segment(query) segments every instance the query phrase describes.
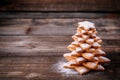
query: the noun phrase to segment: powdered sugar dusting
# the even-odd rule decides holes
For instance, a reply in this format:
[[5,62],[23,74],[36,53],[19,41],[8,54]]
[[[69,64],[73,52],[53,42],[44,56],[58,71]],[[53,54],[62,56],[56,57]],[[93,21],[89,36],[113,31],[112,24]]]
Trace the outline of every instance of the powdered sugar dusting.
[[100,60],[96,57],[94,57],[94,60]]
[[76,55],[78,53],[76,51],[72,51],[71,54],[72,55]]
[[88,21],[84,21],[82,22],[78,22],[78,26],[81,27],[85,27],[83,28],[88,30],[90,28],[95,28],[94,23]]
[[98,65],[97,70],[105,70],[103,66],[102,65]]
[[96,42],[92,44],[94,45],[92,46],[98,47],[102,46]]
[[76,41],[75,41],[70,44],[76,45],[80,44]]
[[80,71],[82,73],[87,72],[89,70],[86,68],[81,68]]
[[93,48],[88,49],[91,51],[95,51],[95,49]]
[[94,41],[94,39],[88,39],[87,41],[91,43],[95,42]]
[[79,47],[77,47],[76,50],[76,52],[82,51],[83,50]]
[[91,45],[85,43],[80,45],[80,46],[84,49],[91,47],[89,46]]
[[67,62],[62,65],[64,66],[70,66],[70,62]]
[[64,68],[64,65],[67,64],[63,61],[60,61],[58,62],[52,67],[57,70],[54,70],[58,72],[58,73],[62,73],[63,76],[69,76],[75,74],[75,75],[79,73],[73,69]]
[[76,64],[76,61],[74,60],[69,61],[70,64]]
[[84,39],[88,38],[88,35],[84,35],[82,36]]
[[90,62],[91,64],[91,66],[96,66],[97,64],[98,63]]
[[78,38],[79,43],[80,41],[84,41],[84,39],[82,38]]
[[105,61],[109,61],[111,60],[106,57],[102,56],[100,56],[99,59],[101,59]]
[[73,45],[69,45],[68,47],[75,47]]
[[70,53],[66,53],[62,55],[65,56],[63,57],[70,56],[72,55]]
[[81,30],[81,33],[86,33],[86,31],[85,30]]
[[91,53],[85,53],[87,56],[92,57],[94,55]]
[[77,36],[80,36],[81,34],[82,33],[78,32],[74,34]]
[[85,60],[85,58],[81,57],[80,57],[75,59],[77,60],[75,61],[80,62]]
[[103,50],[99,49],[96,50],[100,53],[105,54],[105,52]]

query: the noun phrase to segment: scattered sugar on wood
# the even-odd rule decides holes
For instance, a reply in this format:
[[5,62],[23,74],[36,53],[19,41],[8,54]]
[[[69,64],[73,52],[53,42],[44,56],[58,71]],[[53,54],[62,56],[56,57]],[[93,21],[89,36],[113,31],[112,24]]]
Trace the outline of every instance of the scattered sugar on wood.
[[34,78],[40,76],[42,74],[36,73],[30,73],[25,76],[27,78]]
[[73,69],[64,68],[63,65],[64,67],[65,62],[61,61],[57,63],[56,63],[53,68],[55,68],[57,72],[62,73],[63,76],[67,76],[75,74],[78,74],[78,72],[77,72]]

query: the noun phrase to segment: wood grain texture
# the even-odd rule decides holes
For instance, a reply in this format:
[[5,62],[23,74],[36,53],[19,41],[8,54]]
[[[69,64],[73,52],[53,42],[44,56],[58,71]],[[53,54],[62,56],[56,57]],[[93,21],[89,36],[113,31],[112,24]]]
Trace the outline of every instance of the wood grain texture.
[[119,25],[119,19],[79,19],[75,18],[77,19],[36,19],[32,20],[35,22],[31,25],[31,32],[29,32],[29,34],[33,34],[40,35],[38,34],[43,35],[71,35],[75,34],[77,26],[77,23],[80,21],[88,20],[89,21],[94,22],[99,33],[99,35],[105,36],[104,35],[105,33],[107,37],[108,34],[108,36],[112,36],[112,35],[116,34],[116,36],[120,34],[118,33],[120,28]]
[[[0,20],[0,35],[44,35],[42,36],[47,35],[54,35],[61,36],[65,35],[67,36],[71,36],[75,33],[77,26],[77,22],[85,20],[87,20],[95,23],[97,29],[99,33],[98,35],[103,38],[105,38],[107,37],[105,36],[109,36],[106,38],[110,38],[114,37],[112,38],[116,37],[114,38],[119,38],[120,33],[119,35],[120,27],[119,18],[117,19],[100,19],[102,18],[94,19],[81,19],[77,18],[71,19],[72,18],[69,18],[65,19],[6,19]],[[104,35],[105,33],[106,35]]]
[[120,9],[119,5],[120,1],[118,0],[93,0],[88,1],[88,0],[64,0],[65,1],[61,0],[5,0],[0,2],[1,3],[0,10],[3,11],[119,11]]
[[[120,22],[119,24],[120,18],[115,15],[108,14],[102,15],[103,14],[95,15],[94,13],[94,15],[90,17],[86,13],[87,17],[82,17],[83,13],[79,18],[79,14],[77,17],[74,13],[74,16],[70,15],[67,17],[63,16],[62,18],[62,13],[58,15],[53,16],[54,13],[47,16],[40,17],[37,18],[38,15],[39,17],[39,12],[38,14],[16,14],[8,15],[5,17],[6,14],[1,17],[0,22],[0,80],[81,80],[79,79],[86,80],[115,80],[113,79],[119,80],[119,70],[120,66],[119,63],[120,57],[119,59],[120,47],[120,33],[119,35],[120,29]],[[84,20],[88,20],[94,22],[99,33],[98,36],[100,36],[103,40],[103,50],[107,53],[107,57],[111,59],[112,61],[109,66],[108,64],[103,66],[107,67],[106,68],[106,71],[102,72],[91,72],[88,74],[82,76],[73,70],[67,70],[62,67],[62,64],[67,61],[61,56],[65,53],[69,52],[66,47],[73,41],[71,37],[75,32],[77,27],[77,23],[78,21],[82,21]],[[66,15],[70,14],[72,13],[68,13]]]
[[[0,36],[0,56],[33,56],[50,55],[62,55],[67,52],[70,52],[66,47],[73,41],[71,37],[72,36]],[[103,49],[103,50],[107,52],[107,54],[112,53],[119,53],[120,49],[120,44],[119,39],[103,39],[103,45],[102,43]]]
[[1,19],[0,22],[0,56],[32,56],[51,55],[61,55],[64,53],[69,52],[66,47],[73,41],[71,37],[71,36],[75,34],[77,26],[77,22],[80,21],[86,20],[94,22],[99,33],[98,34],[103,40],[103,48],[108,54],[111,53],[119,53],[120,49],[120,44],[119,39],[120,41],[120,35],[119,30],[120,32],[120,27],[119,18],[98,18],[94,19],[88,18],[89,19],[73,18],[61,18],[55,19],[57,18],[41,19],[36,19],[32,18],[26,19],[16,19],[8,18],[10,19],[5,18],[7,19]]
[[115,57],[115,56],[119,56],[119,54],[109,54],[108,57],[112,56],[114,57],[111,57],[112,62],[108,65],[104,65],[106,69],[104,72],[90,72],[89,74],[83,75],[79,75],[76,71],[72,70],[68,70],[63,68],[63,63],[67,61],[61,56],[49,56],[29,57],[1,57],[0,60],[0,79],[3,80],[21,80],[19,79],[26,80],[49,80],[78,80],[82,79],[83,80],[101,80],[113,80],[117,79],[119,80],[119,74],[118,70],[120,69],[119,60],[120,60],[119,57]]

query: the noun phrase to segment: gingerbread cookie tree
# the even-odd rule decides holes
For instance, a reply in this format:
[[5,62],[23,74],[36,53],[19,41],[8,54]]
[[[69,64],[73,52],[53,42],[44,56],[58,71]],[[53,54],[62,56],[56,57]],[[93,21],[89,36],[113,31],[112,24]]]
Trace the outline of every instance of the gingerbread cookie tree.
[[74,42],[73,42],[67,47],[71,52],[72,53],[67,53],[63,55],[63,56],[69,61],[65,63],[64,66],[65,68],[69,68],[74,69],[80,73],[80,74],[84,74],[92,70],[98,71],[101,70],[101,71],[105,70],[103,66],[102,65],[103,63],[110,62],[110,59],[109,59],[105,57],[106,53],[102,50],[101,45],[102,41],[100,37],[96,36],[97,32],[95,27],[94,24],[94,23],[86,21],[82,21],[84,22],[78,22],[78,26],[76,34],[71,37],[73,38]]

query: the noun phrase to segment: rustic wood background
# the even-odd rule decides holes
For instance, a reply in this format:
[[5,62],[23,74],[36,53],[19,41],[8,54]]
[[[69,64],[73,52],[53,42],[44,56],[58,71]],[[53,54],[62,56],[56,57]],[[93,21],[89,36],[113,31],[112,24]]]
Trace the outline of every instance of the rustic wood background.
[[[119,59],[120,53],[120,12],[119,14],[120,8],[120,0],[65,0],[12,0],[3,0],[5,1],[0,1],[0,80],[55,80],[118,80],[120,79],[119,74],[120,76],[120,57]],[[102,72],[90,72],[89,74],[83,75],[83,76],[72,70],[67,70],[63,68],[62,69],[62,64],[67,61],[61,56],[65,53],[69,52],[66,47],[73,41],[71,37],[75,33],[77,26],[77,22],[80,21],[85,21],[83,20],[87,20],[95,23],[98,31],[98,36],[100,36],[103,40],[103,50],[107,53],[107,57],[111,59],[112,61],[109,65],[107,64],[105,65],[106,69],[106,71]]]
[[1,4],[1,8],[0,9],[3,11],[9,10],[10,11],[14,11],[12,10],[17,11],[118,11],[120,10],[119,3],[120,5],[120,1],[118,0],[89,0],[91,1],[85,0],[63,0],[65,1],[61,0],[2,0],[0,4]]

